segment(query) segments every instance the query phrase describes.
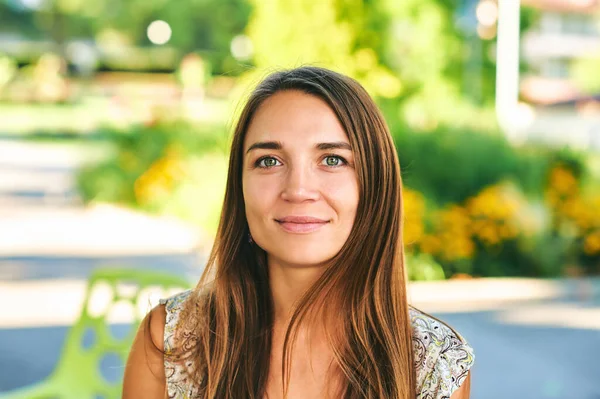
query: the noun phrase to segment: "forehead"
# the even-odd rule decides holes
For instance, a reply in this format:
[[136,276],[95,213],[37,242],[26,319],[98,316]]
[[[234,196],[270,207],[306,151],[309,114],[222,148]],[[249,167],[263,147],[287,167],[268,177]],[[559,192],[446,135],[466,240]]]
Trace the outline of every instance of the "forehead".
[[318,142],[337,141],[343,141],[348,142],[347,134],[334,112],[327,103],[318,97],[298,91],[289,91],[279,92],[266,99],[259,107],[251,121],[244,142],[245,149],[254,142],[270,140],[297,145],[304,143],[311,145]]

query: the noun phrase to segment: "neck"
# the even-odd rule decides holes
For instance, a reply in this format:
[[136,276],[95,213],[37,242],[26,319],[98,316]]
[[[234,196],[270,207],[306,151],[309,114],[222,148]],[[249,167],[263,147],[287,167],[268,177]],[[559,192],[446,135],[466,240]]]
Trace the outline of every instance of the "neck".
[[324,265],[308,266],[297,266],[286,264],[278,260],[269,257],[268,262],[270,286],[273,299],[275,315],[275,324],[287,324],[292,315],[294,307],[304,294],[318,279],[322,274],[324,270]]

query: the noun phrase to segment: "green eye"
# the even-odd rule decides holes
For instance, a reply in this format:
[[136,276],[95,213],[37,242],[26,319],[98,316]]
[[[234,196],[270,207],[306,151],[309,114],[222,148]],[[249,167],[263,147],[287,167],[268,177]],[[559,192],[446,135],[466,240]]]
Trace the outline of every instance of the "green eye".
[[341,166],[344,162],[344,161],[341,157],[337,156],[328,156],[325,158],[325,162],[327,166],[333,166],[331,167]]
[[266,157],[261,159],[257,162],[257,166],[265,168],[269,168],[272,167],[277,166],[277,159],[276,159],[272,157]]

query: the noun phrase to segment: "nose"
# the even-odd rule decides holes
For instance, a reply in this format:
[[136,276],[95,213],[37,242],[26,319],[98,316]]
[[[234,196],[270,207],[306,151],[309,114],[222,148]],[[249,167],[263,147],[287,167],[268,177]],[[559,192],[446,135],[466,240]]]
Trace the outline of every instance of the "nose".
[[287,173],[285,174],[281,196],[282,199],[289,202],[297,202],[314,201],[319,199],[320,195],[317,178],[309,165],[297,165],[289,168]]

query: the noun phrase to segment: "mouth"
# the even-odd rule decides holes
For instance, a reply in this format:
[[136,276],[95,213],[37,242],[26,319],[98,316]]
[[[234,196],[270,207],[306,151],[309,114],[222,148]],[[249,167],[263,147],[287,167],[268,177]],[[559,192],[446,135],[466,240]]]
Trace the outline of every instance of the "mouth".
[[282,228],[285,232],[299,234],[310,233],[318,230],[329,223],[331,221],[323,219],[307,216],[288,216],[275,220]]

